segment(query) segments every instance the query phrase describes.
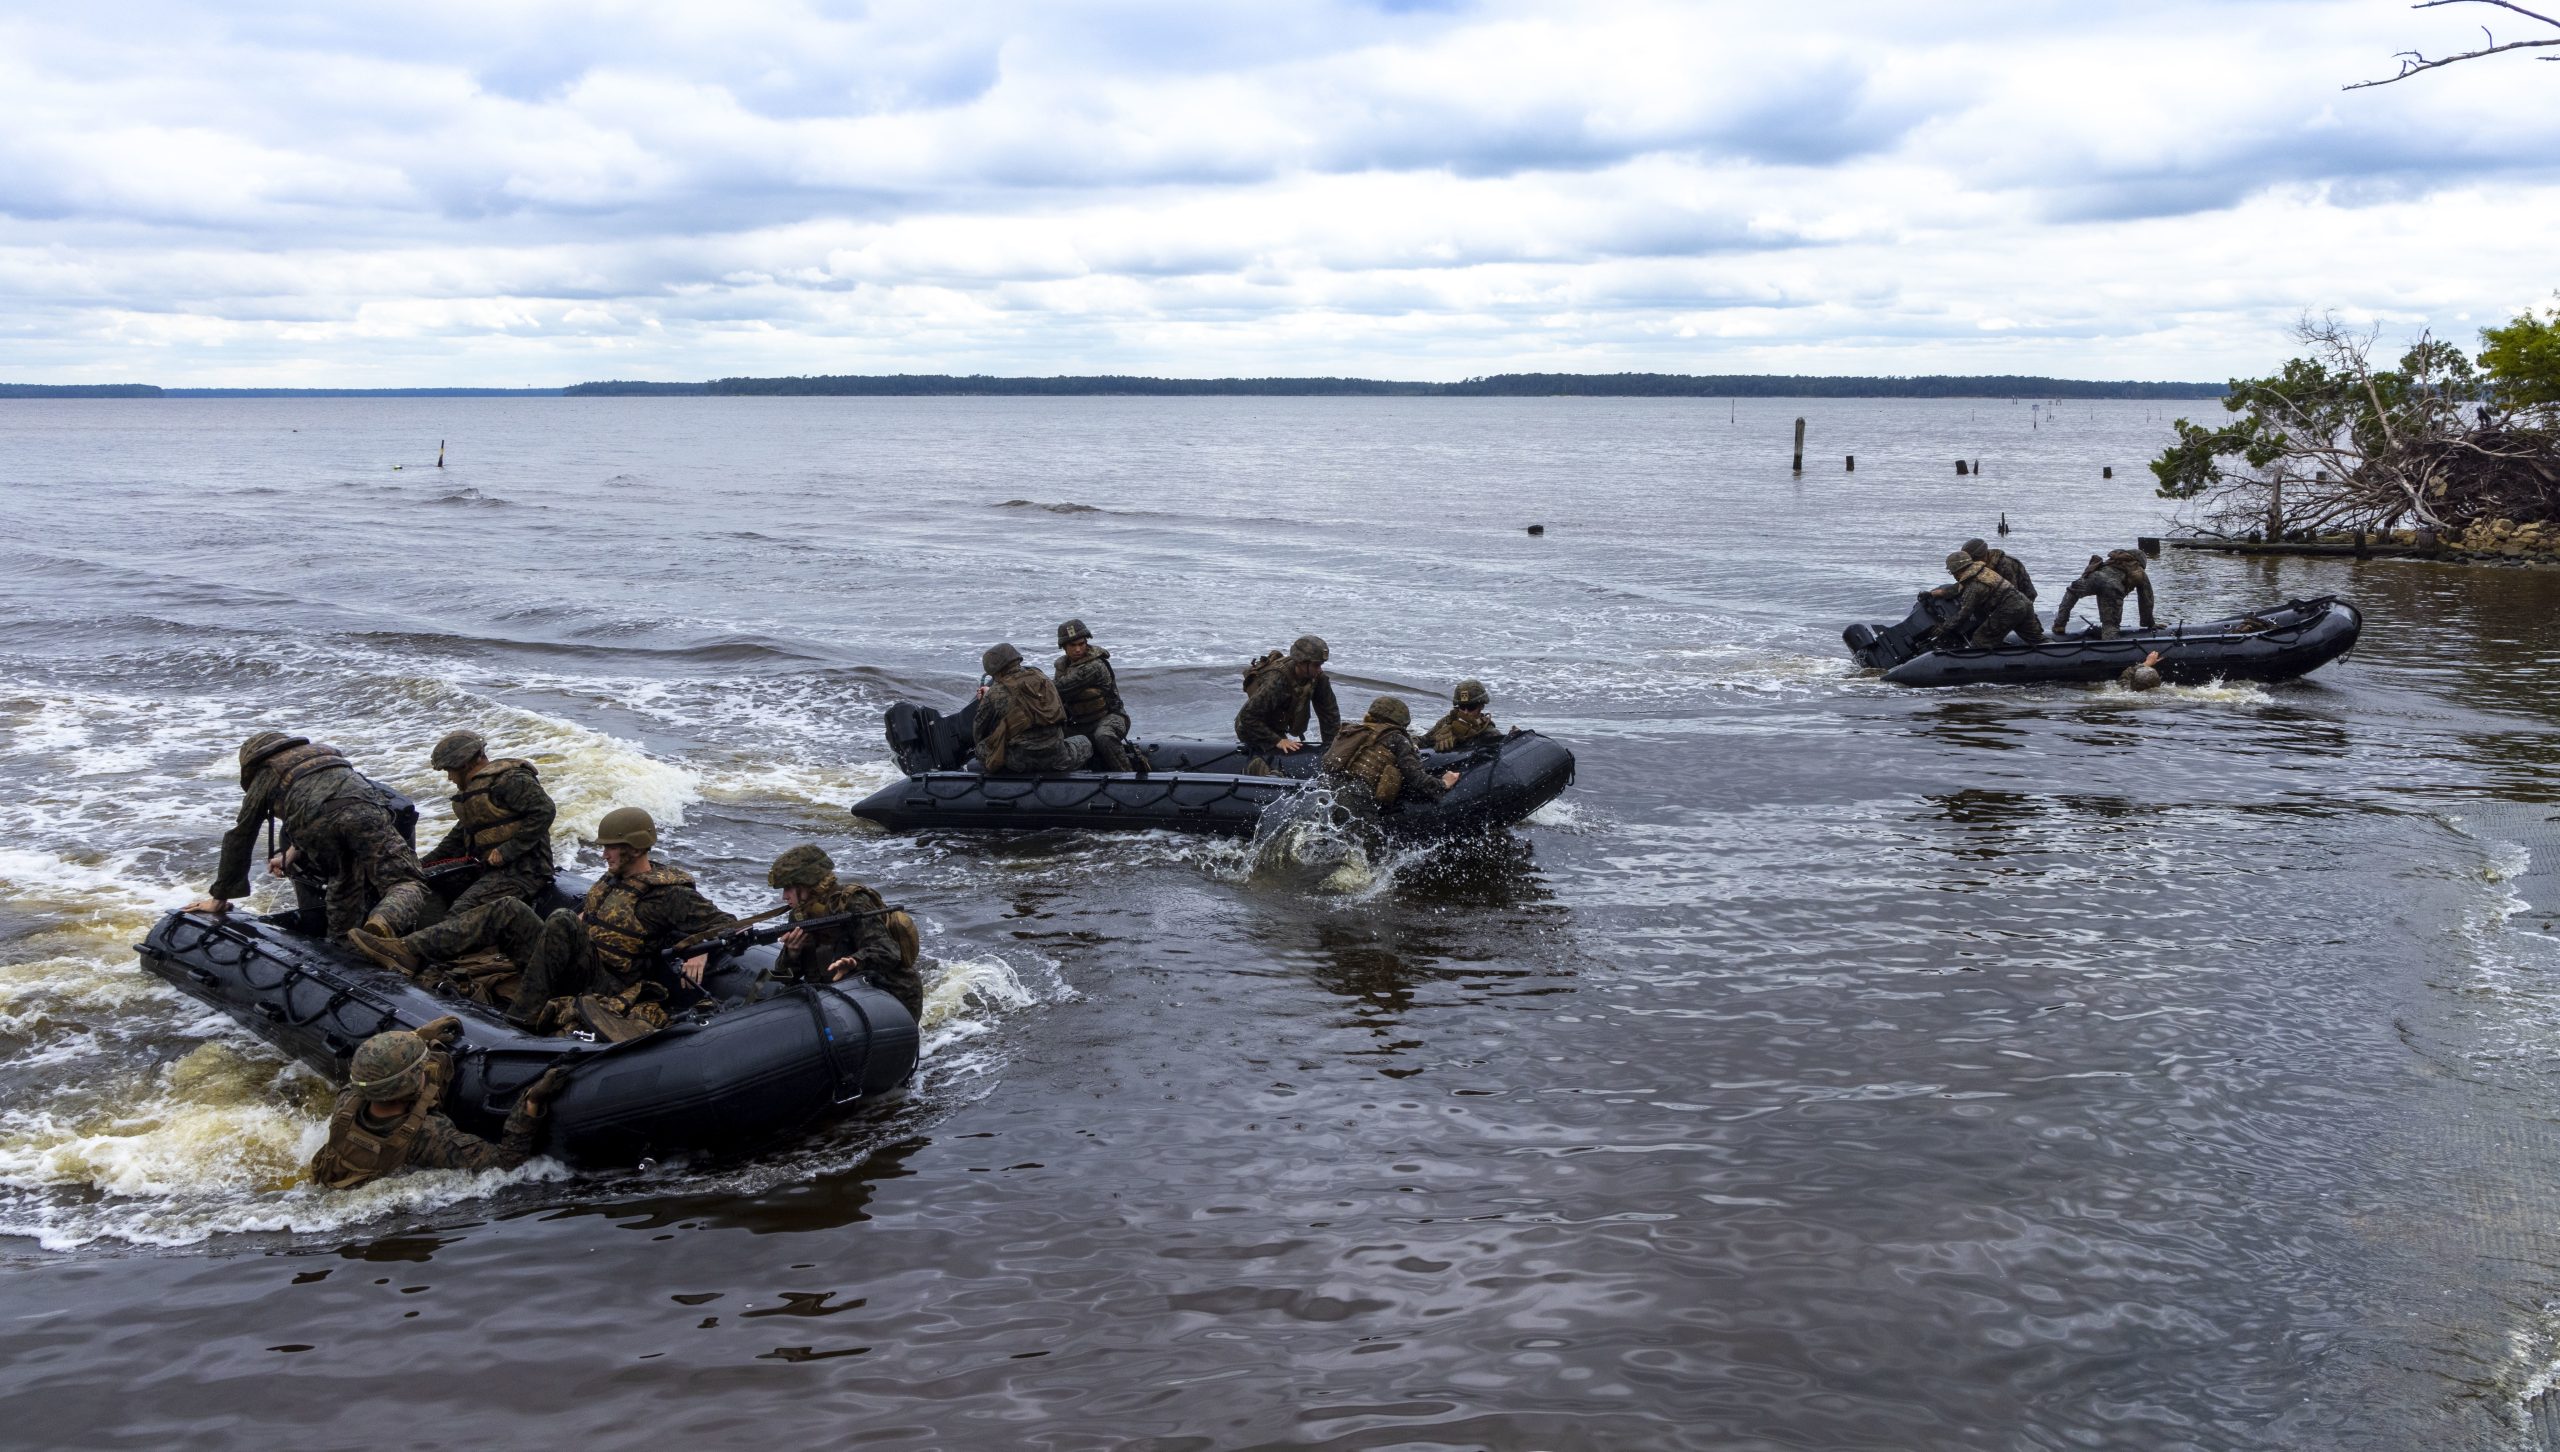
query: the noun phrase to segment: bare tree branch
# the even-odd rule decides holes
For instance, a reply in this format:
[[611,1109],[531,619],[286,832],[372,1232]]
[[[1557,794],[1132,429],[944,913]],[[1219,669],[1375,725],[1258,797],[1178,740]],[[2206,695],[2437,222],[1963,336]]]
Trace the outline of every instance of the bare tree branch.
[[[2344,85],[2343,90],[2361,89],[2390,84],[2427,71],[2466,61],[2515,50],[2560,47],[2560,37],[2499,43],[2485,25],[2482,30],[2487,43],[2482,48],[2432,59],[2417,51],[2397,52],[2401,68],[2397,75]],[[2422,10],[2453,4],[2483,4],[2506,10],[2560,31],[2560,20],[2508,0],[2423,0],[2410,8]],[[2560,56],[2541,56],[2540,60],[2560,60]]]

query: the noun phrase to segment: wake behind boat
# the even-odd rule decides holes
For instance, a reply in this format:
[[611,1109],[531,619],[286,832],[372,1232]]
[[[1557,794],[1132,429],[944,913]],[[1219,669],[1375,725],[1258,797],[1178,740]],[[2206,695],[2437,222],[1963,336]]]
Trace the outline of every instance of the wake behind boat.
[[[1178,830],[1249,837],[1269,807],[1300,795],[1317,771],[1321,753],[1314,747],[1278,758],[1280,775],[1247,775],[1248,758],[1236,742],[1173,739],[1130,743],[1152,763],[1146,774],[1078,771],[1035,776],[983,775],[969,768],[971,704],[950,716],[903,701],[886,712],[888,744],[907,776],[854,805],[853,814],[893,830],[932,827],[989,830]],[[1421,839],[1508,827],[1558,795],[1574,780],[1575,758],[1564,746],[1533,731],[1516,730],[1458,751],[1421,753],[1429,770],[1459,770],[1461,779],[1437,801],[1404,803],[1382,814],[1379,825],[1392,838]]]
[[2182,685],[2219,680],[2279,681],[2296,678],[2349,652],[2361,633],[2361,615],[2353,606],[2335,596],[2293,601],[2263,611],[2200,623],[2124,632],[2112,640],[2101,640],[2095,627],[2033,645],[2013,643],[1982,649],[1940,643],[1929,636],[1953,608],[1950,601],[1923,593],[1906,619],[1891,625],[1852,624],[1843,638],[1857,664],[1883,671],[1886,682],[1915,686],[1986,684],[2085,683],[2108,681],[2157,650],[2162,678]]

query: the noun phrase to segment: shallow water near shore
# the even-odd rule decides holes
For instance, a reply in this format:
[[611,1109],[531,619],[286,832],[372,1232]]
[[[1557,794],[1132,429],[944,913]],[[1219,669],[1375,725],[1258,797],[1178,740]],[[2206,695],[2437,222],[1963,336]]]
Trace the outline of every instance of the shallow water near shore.
[[[933,1447],[2537,1447],[2560,1354],[2558,952],[2527,840],[2559,814],[2560,579],[2547,572],[2170,553],[2156,569],[2168,618],[2336,591],[2365,610],[2365,643],[2304,683],[1903,692],[1849,666],[1839,627],[1898,618],[1949,548],[2006,517],[2050,607],[2085,554],[2165,530],[2143,466],[2185,404],[2066,404],[2032,428],[2025,402],[1342,399],[445,399],[10,402],[0,408],[0,1409],[30,1445],[345,1447],[394,1417],[428,1444],[743,1445],[793,1437]],[[302,1183],[328,1087],[136,968],[131,943],[210,879],[241,736],[274,725],[325,735],[445,819],[426,747],[457,724],[538,762],[571,828],[636,803],[724,906],[764,906],[763,865],[803,839],[917,914],[933,959],[923,1071],[903,1099],[748,1164],[419,1176],[337,1197]],[[1222,733],[1243,661],[1306,630],[1328,636],[1347,710],[1393,688],[1427,719],[1459,676],[1580,755],[1576,786],[1500,842],[1352,859],[1331,842],[859,832],[843,807],[892,777],[878,714],[893,699],[958,700],[999,637],[1039,659],[1070,614],[1111,650],[1142,734]],[[1799,479],[1785,457],[1800,412],[1817,451]]]

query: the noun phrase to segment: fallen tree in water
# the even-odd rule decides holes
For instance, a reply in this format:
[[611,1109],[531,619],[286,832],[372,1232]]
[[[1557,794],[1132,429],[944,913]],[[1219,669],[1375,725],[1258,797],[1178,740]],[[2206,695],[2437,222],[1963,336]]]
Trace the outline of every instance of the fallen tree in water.
[[2296,334],[2310,351],[2273,377],[2233,380],[2223,404],[2234,420],[2213,428],[2176,420],[2177,440],[2152,463],[2161,496],[2182,501],[2181,521],[2196,531],[2226,538],[2297,540],[2340,534],[2388,535],[2404,524],[2428,536],[2460,536],[2479,526],[2560,521],[2560,391],[2534,373],[2549,362],[2560,314],[2547,321],[2528,314],[2506,327],[2484,330],[2486,373],[2451,344],[2423,336],[2392,368],[2372,364],[2373,335],[2350,332],[2332,319],[2304,319]]

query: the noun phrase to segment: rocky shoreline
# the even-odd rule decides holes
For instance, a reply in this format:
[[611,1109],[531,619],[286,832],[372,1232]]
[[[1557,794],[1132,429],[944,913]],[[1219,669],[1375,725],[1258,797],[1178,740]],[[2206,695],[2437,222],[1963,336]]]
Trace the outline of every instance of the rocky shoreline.
[[2406,529],[2383,532],[2305,534],[2274,540],[2253,536],[2238,538],[2196,535],[2171,538],[2166,543],[2173,548],[2244,554],[2374,558],[2406,558],[2470,564],[2560,565],[2560,521],[2518,523],[2504,518],[2477,521],[2459,530],[2442,532]]

